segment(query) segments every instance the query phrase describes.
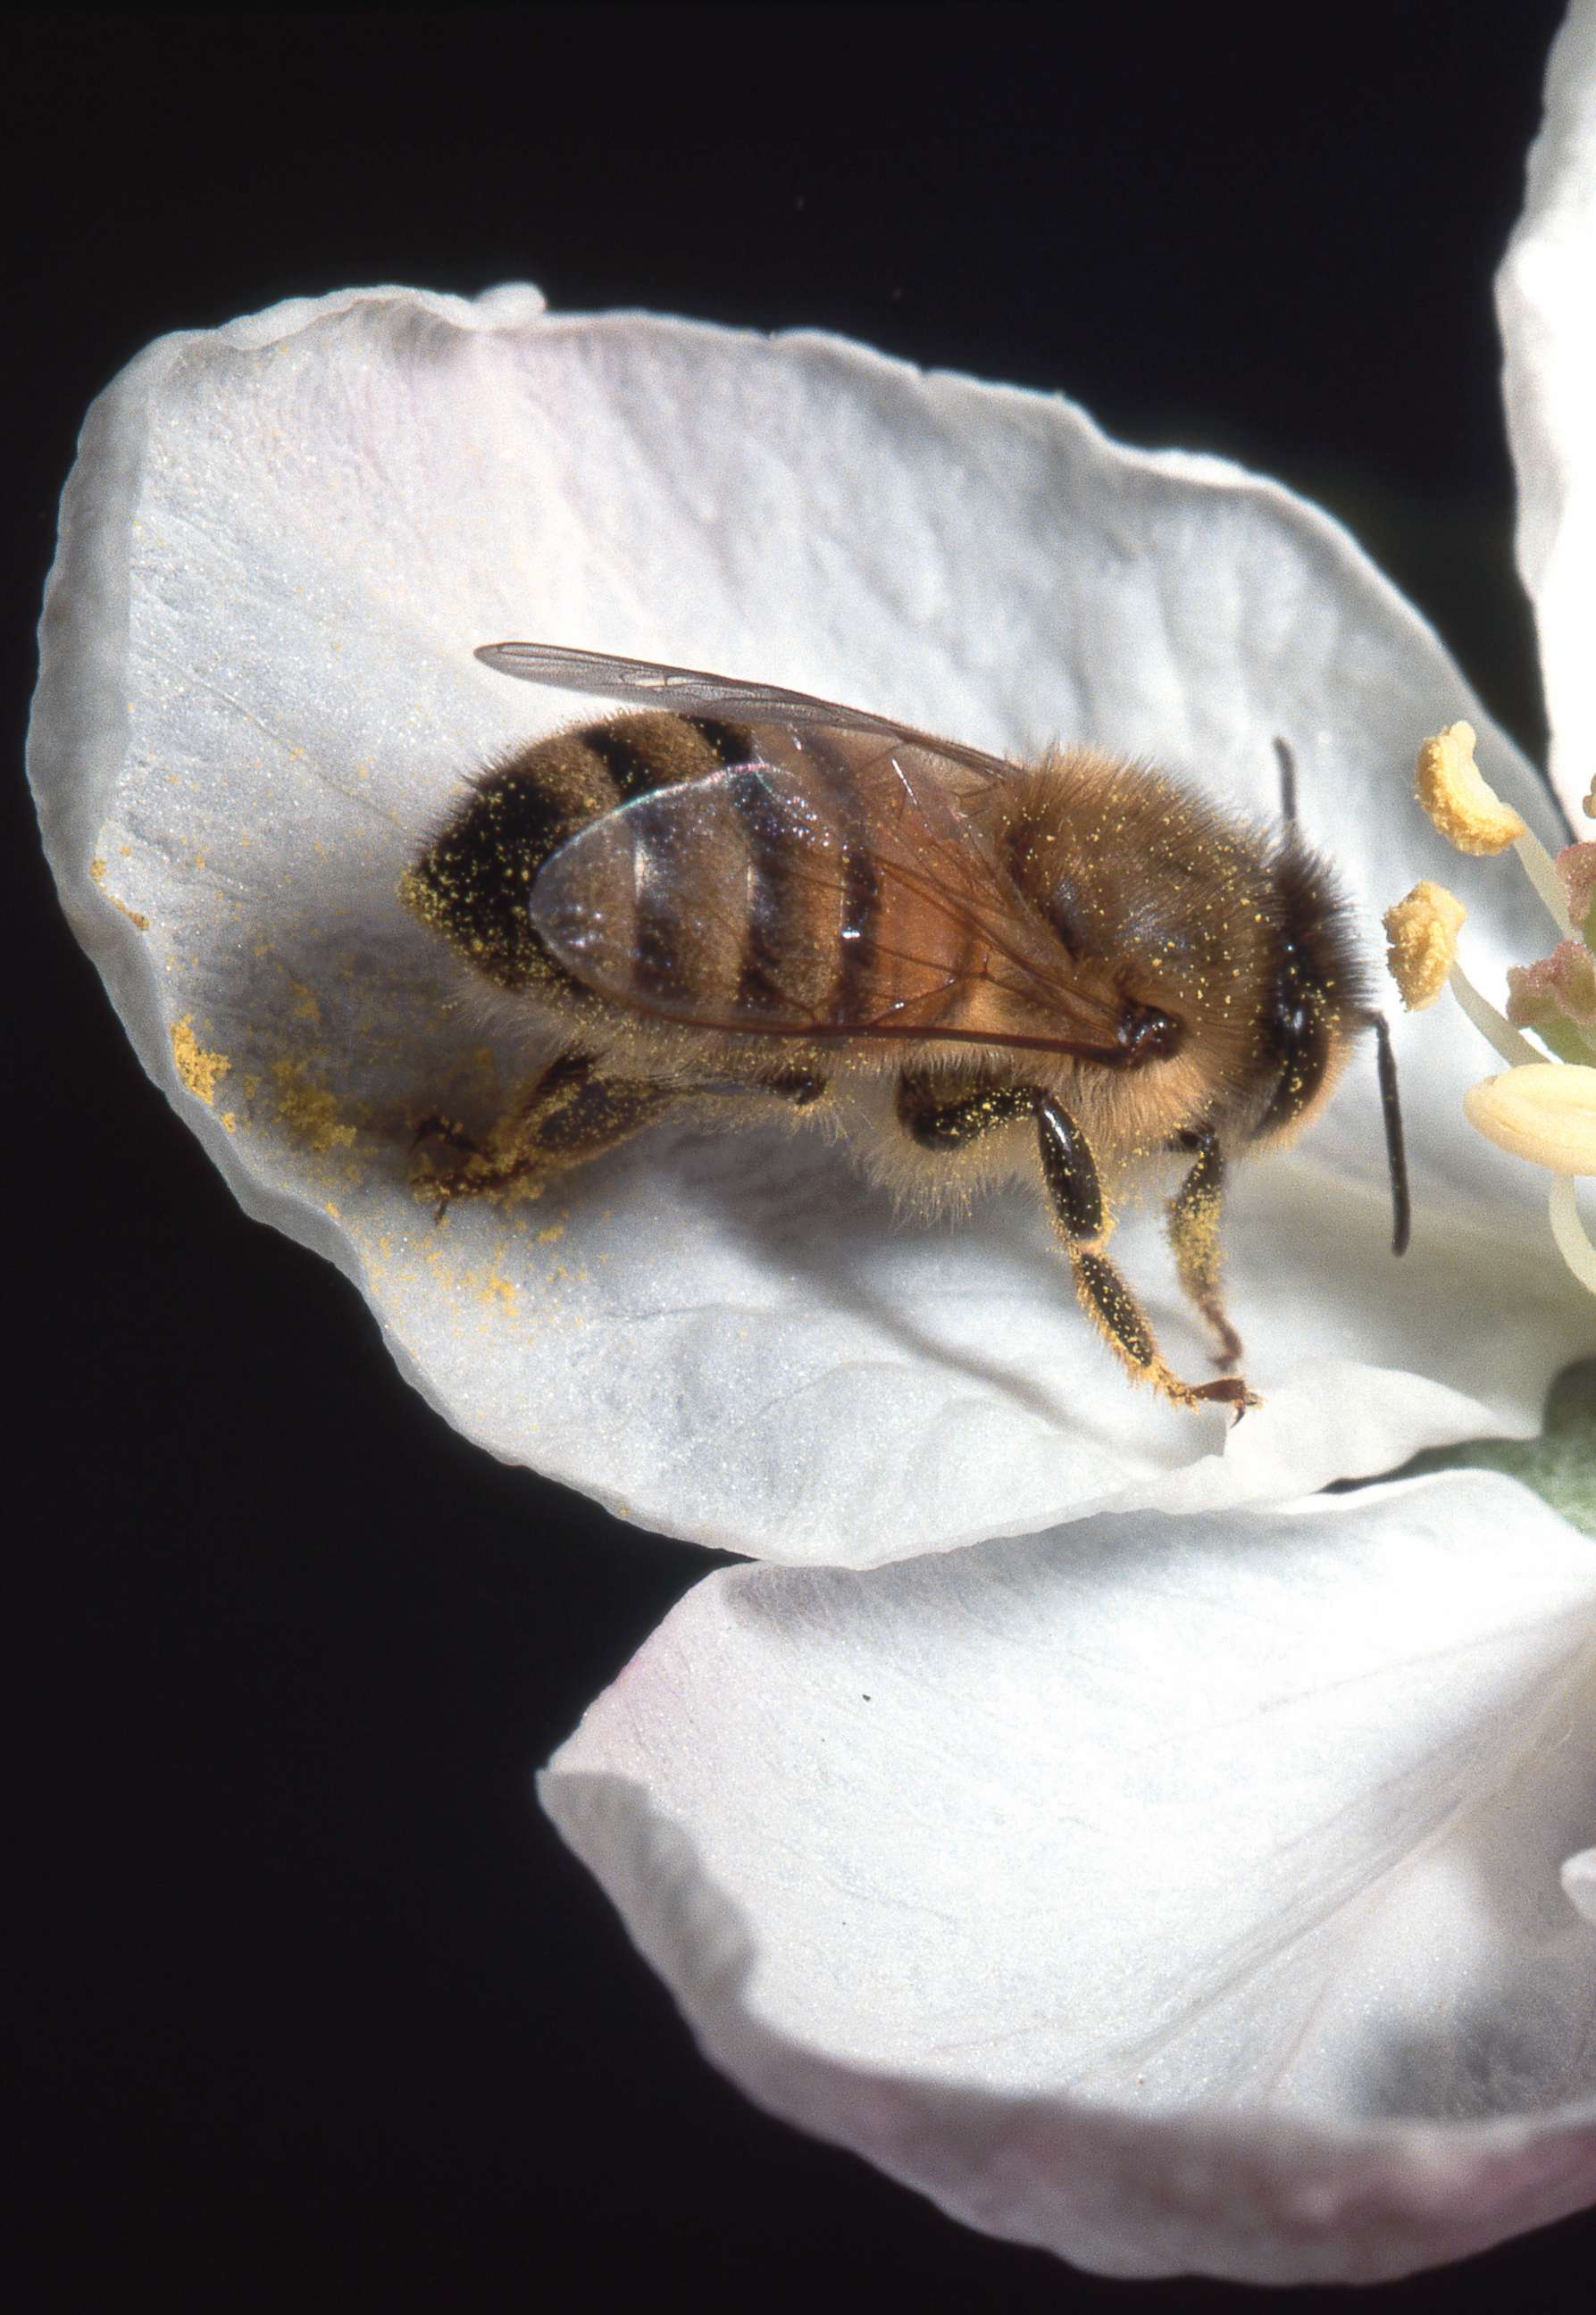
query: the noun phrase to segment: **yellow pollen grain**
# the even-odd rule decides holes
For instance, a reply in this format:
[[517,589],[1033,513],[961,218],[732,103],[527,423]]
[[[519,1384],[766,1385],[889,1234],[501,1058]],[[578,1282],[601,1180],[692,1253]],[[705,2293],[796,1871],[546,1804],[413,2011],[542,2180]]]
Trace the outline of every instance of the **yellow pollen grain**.
[[1445,887],[1424,879],[1386,912],[1382,919],[1388,940],[1388,965],[1407,1010],[1423,1010],[1433,1003],[1446,986],[1455,956],[1458,936],[1467,914],[1462,903]]
[[356,1140],[356,1127],[340,1121],[337,1100],[327,1087],[315,1084],[299,1062],[282,1060],[273,1064],[272,1074],[277,1082],[279,1112],[292,1133],[318,1155],[350,1147]]
[[213,1105],[217,1082],[231,1069],[232,1062],[226,1056],[203,1049],[194,1033],[191,1015],[187,1015],[173,1024],[170,1033],[175,1067],[186,1088],[208,1106]]
[[[106,865],[103,859],[96,857],[89,863],[89,872],[92,878],[105,893],[106,898],[142,933],[149,930],[149,919],[140,912],[132,909],[105,886]],[[128,856],[128,847],[121,848],[123,856]]]
[[1469,1122],[1494,1145],[1563,1176],[1596,1175],[1596,1068],[1575,1064],[1548,1062],[1527,1064],[1485,1080],[1464,1092],[1463,1102]]
[[1499,798],[1485,780],[1473,757],[1476,735],[1470,725],[1461,721],[1423,742],[1415,764],[1415,794],[1434,826],[1457,849],[1476,856],[1498,854],[1528,832],[1525,821]]

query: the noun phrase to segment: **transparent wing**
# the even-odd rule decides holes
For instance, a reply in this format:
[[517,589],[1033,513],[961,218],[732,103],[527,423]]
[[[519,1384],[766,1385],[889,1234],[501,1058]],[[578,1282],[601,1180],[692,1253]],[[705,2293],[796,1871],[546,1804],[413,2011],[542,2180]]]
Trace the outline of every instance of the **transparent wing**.
[[931,750],[968,771],[1002,779],[1012,767],[985,751],[938,739],[891,719],[779,687],[589,650],[531,642],[506,642],[477,647],[474,656],[497,671],[538,685],[689,715],[724,710],[743,718],[775,720],[796,731],[824,727],[838,732],[873,735]]
[[711,1030],[810,1038],[931,1040],[1044,1050],[1122,1063],[1132,1056],[1139,1024],[1104,966],[1075,961],[1025,900],[940,778],[935,744],[881,748],[851,727],[794,728],[788,761],[751,761],[637,797],[576,833],[544,864],[530,895],[531,919],[541,939],[579,982],[633,1008]]

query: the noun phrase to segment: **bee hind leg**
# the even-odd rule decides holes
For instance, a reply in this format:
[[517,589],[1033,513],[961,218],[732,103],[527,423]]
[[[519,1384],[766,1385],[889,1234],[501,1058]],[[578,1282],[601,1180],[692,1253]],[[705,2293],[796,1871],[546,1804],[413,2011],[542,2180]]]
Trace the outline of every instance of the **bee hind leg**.
[[530,1085],[480,1142],[441,1116],[422,1120],[411,1151],[410,1183],[417,1197],[435,1203],[439,1220],[452,1201],[529,1186],[600,1154],[658,1119],[677,1097],[674,1088],[647,1080],[604,1078],[590,1057],[574,1051],[560,1056]]
[[1166,1205],[1166,1231],[1175,1256],[1180,1285],[1210,1327],[1216,1344],[1215,1362],[1223,1370],[1233,1370],[1241,1360],[1243,1345],[1223,1308],[1220,1226],[1224,1177],[1224,1159],[1210,1132],[1193,1134],[1185,1145],[1197,1152],[1181,1188]]
[[530,1085],[480,1142],[443,1116],[426,1117],[418,1128],[411,1156],[410,1185],[420,1199],[435,1202],[439,1219],[455,1199],[540,1186],[543,1181],[600,1155],[685,1104],[729,1098],[741,1105],[750,1095],[767,1095],[799,1111],[815,1106],[828,1092],[826,1080],[811,1070],[797,1068],[737,1084],[699,1086],[604,1076],[588,1055],[572,1051],[559,1057]]

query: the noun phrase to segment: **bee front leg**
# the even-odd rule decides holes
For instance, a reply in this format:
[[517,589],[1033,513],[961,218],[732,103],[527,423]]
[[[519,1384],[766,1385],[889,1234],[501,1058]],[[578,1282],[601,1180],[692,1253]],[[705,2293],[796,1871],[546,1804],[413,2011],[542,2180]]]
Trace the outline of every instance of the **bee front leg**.
[[1166,1234],[1175,1259],[1180,1284],[1209,1326],[1217,1343],[1216,1363],[1227,1370],[1239,1364],[1243,1343],[1225,1314],[1222,1299],[1220,1227],[1225,1162],[1211,1132],[1203,1131],[1191,1136],[1187,1146],[1195,1149],[1196,1157],[1181,1188],[1166,1207]]
[[1069,1255],[1080,1302],[1136,1380],[1145,1380],[1178,1406],[1217,1403],[1230,1406],[1237,1416],[1257,1400],[1240,1378],[1231,1377],[1193,1387],[1174,1375],[1159,1353],[1152,1330],[1131,1289],[1104,1251],[1109,1227],[1095,1163],[1084,1134],[1052,1095],[1036,1098],[1035,1111],[1042,1169],[1057,1229]]
[[1080,1303],[1136,1380],[1146,1380],[1178,1406],[1220,1403],[1240,1413],[1257,1401],[1237,1377],[1194,1386],[1177,1378],[1163,1361],[1145,1315],[1122,1275],[1104,1252],[1110,1228],[1095,1158],[1083,1133],[1054,1097],[1035,1087],[1012,1086],[951,1093],[945,1081],[907,1073],[900,1082],[897,1102],[900,1121],[911,1139],[924,1149],[952,1152],[967,1147],[986,1133],[1029,1116],[1035,1121],[1041,1166],[1055,1227],[1068,1255]]
[[435,1203],[439,1219],[454,1199],[502,1192],[545,1179],[607,1150],[659,1118],[676,1098],[674,1089],[652,1081],[604,1078],[590,1057],[576,1052],[561,1055],[510,1108],[480,1143],[443,1117],[423,1119],[412,1149],[410,1184],[418,1197]]

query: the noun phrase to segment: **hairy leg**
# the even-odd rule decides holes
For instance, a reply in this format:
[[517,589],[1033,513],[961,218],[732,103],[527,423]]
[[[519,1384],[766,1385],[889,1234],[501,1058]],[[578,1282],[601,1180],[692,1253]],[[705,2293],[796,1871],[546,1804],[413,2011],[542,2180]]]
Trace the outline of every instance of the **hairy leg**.
[[1220,1228],[1224,1180],[1224,1160],[1210,1134],[1192,1137],[1196,1157],[1181,1187],[1166,1207],[1166,1232],[1175,1260],[1180,1284],[1209,1326],[1216,1343],[1216,1363],[1227,1370],[1237,1366],[1242,1355],[1242,1341],[1229,1322],[1223,1307]]
[[559,1057],[529,1086],[480,1142],[447,1119],[429,1116],[418,1128],[411,1161],[411,1185],[419,1197],[434,1202],[439,1217],[453,1200],[539,1184],[611,1149],[673,1109],[697,1101],[765,1094],[797,1107],[809,1107],[825,1093],[824,1080],[800,1069],[737,1086],[728,1083],[696,1087],[603,1074],[590,1056],[571,1051]]
[[898,1093],[898,1117],[909,1137],[923,1149],[952,1152],[969,1146],[986,1133],[1026,1117],[1034,1121],[1040,1165],[1056,1230],[1068,1255],[1079,1301],[1134,1379],[1146,1381],[1180,1406],[1215,1402],[1231,1407],[1237,1415],[1256,1400],[1238,1377],[1193,1386],[1174,1375],[1158,1352],[1150,1326],[1129,1284],[1104,1251],[1110,1228],[1094,1157],[1084,1135],[1054,1097],[1035,1087],[1008,1087],[956,1094],[936,1080],[905,1073]]

